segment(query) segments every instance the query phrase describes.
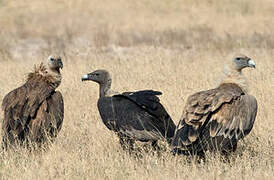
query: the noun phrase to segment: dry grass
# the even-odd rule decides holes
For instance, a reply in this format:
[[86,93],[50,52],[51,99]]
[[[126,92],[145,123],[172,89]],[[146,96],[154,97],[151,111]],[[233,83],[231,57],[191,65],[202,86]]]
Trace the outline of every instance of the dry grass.
[[[1,74],[0,85],[0,100],[11,90],[23,83],[27,73],[32,69],[34,64],[44,59],[48,54],[56,52],[61,54],[64,58],[63,80],[59,90],[63,93],[65,104],[65,117],[63,127],[56,141],[47,152],[39,153],[28,153],[23,148],[15,152],[2,153],[0,159],[0,179],[150,179],[272,179],[274,175],[274,150],[273,135],[274,97],[273,93],[274,83],[274,41],[273,28],[274,5],[271,0],[262,1],[258,0],[208,0],[200,1],[196,0],[174,1],[163,0],[158,2],[150,0],[131,1],[121,0],[114,1],[84,0],[35,1],[31,0],[17,1],[0,0],[0,70]],[[189,162],[185,157],[173,157],[167,152],[159,156],[148,153],[139,159],[130,156],[120,149],[117,137],[105,127],[101,121],[96,105],[99,94],[97,85],[89,82],[81,82],[80,77],[84,74],[100,68],[108,69],[113,77],[113,89],[120,91],[147,89],[162,90],[161,101],[177,124],[187,97],[194,92],[216,86],[225,63],[233,54],[239,52],[245,53],[256,61],[258,69],[245,71],[250,87],[250,93],[257,98],[259,105],[258,115],[252,132],[245,140],[240,142],[237,152],[232,155],[231,162],[223,162],[218,155],[208,154],[208,161],[199,164],[194,161]]]

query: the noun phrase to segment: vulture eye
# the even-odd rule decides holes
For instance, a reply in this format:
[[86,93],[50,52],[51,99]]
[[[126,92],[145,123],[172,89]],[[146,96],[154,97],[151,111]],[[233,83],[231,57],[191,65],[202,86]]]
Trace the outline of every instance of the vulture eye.
[[99,74],[97,73],[93,74],[96,76],[99,76]]
[[239,57],[237,57],[236,60],[238,61],[242,58]]
[[54,61],[54,58],[50,58],[51,61]]

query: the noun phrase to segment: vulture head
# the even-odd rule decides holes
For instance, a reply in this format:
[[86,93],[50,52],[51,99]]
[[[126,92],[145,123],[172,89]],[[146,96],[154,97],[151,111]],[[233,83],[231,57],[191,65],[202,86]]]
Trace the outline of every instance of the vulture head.
[[240,71],[245,68],[248,67],[254,68],[256,67],[256,63],[250,58],[245,55],[239,54],[241,55],[236,55],[233,59],[234,65],[235,63],[235,68],[239,71]]
[[60,69],[64,68],[63,67],[63,64],[61,58],[62,57],[50,55],[47,60],[48,69],[51,71],[60,73]]
[[100,97],[111,96],[115,94],[117,94],[117,92],[115,92],[112,90],[111,89],[111,83],[112,81],[109,72],[105,70],[97,70],[95,71],[90,73],[82,76],[82,81],[89,81],[87,80],[93,81],[99,84],[100,93],[99,91],[99,93]]
[[90,73],[82,76],[82,81],[89,81],[87,80],[93,81],[101,85],[102,85],[106,84],[111,83],[111,78],[109,72],[105,70],[97,70],[95,71]]
[[56,87],[57,87],[60,85],[62,77],[60,71],[63,67],[63,64],[61,58],[58,56],[56,56],[50,55],[45,62],[40,63],[40,65],[35,65],[34,68],[34,72],[29,72],[27,80],[29,81],[38,82],[42,80],[42,81],[46,81],[51,83],[52,84]]
[[252,59],[245,55],[241,54],[238,55],[234,56],[233,60],[226,66],[225,67],[224,72],[224,76],[221,81],[221,84],[226,83],[232,83],[236,84],[240,87],[241,87],[243,91],[247,93],[248,91],[248,85],[245,77],[242,71],[245,68],[251,67],[249,68],[255,68],[256,66],[256,64]]

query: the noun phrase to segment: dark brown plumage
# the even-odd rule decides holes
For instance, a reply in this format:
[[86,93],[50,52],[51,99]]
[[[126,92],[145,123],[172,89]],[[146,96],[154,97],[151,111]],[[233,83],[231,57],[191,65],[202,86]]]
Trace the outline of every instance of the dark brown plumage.
[[61,77],[60,70],[63,66],[61,59],[62,58],[50,56],[48,59],[46,64],[41,63],[39,66],[35,66],[35,71],[29,74],[26,83],[20,87],[8,93],[4,98],[2,104],[2,108],[4,111],[4,118],[2,126],[3,136],[3,148],[7,148],[11,145],[18,144],[25,144],[29,145],[33,143],[37,143],[40,144],[44,142],[48,139],[52,139],[57,136],[57,134],[60,130],[62,125],[64,113],[64,108],[63,99],[61,93],[54,90],[61,84]]
[[227,153],[236,150],[238,140],[244,138],[252,129],[257,113],[257,102],[255,98],[247,93],[246,85],[241,70],[246,67],[255,67],[255,62],[243,55],[241,55],[234,58],[233,63],[226,77],[220,85],[220,86],[214,89],[199,92],[192,95],[188,98],[180,121],[173,140],[172,145],[174,153],[193,154],[203,154],[206,150],[215,151],[219,151],[223,153]]
[[134,140],[145,142],[152,142],[152,144],[156,149],[158,140],[165,139],[170,143],[174,134],[176,126],[163,106],[160,102],[160,100],[157,96],[163,94],[159,91],[147,90],[132,92],[117,93],[111,90],[111,78],[109,74],[106,70],[98,70],[83,76],[81,80],[90,80],[98,83],[100,87],[100,97],[97,104],[99,112],[104,123],[108,129],[117,133],[120,139],[120,142],[123,148],[128,147],[131,151]]

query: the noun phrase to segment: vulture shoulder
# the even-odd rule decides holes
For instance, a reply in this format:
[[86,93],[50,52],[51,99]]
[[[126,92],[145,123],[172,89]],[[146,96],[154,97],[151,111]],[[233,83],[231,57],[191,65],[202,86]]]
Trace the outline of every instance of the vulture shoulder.
[[192,143],[197,140],[199,136],[203,129],[209,128],[209,135],[212,137],[223,136],[230,139],[234,138],[239,139],[248,134],[253,126],[257,111],[257,102],[254,96],[245,94],[241,88],[235,84],[223,84],[215,89],[204,91],[199,92],[192,95],[188,98],[183,114],[180,121],[178,129],[183,129],[187,126],[187,133],[183,137],[182,141],[184,145],[188,145]]

